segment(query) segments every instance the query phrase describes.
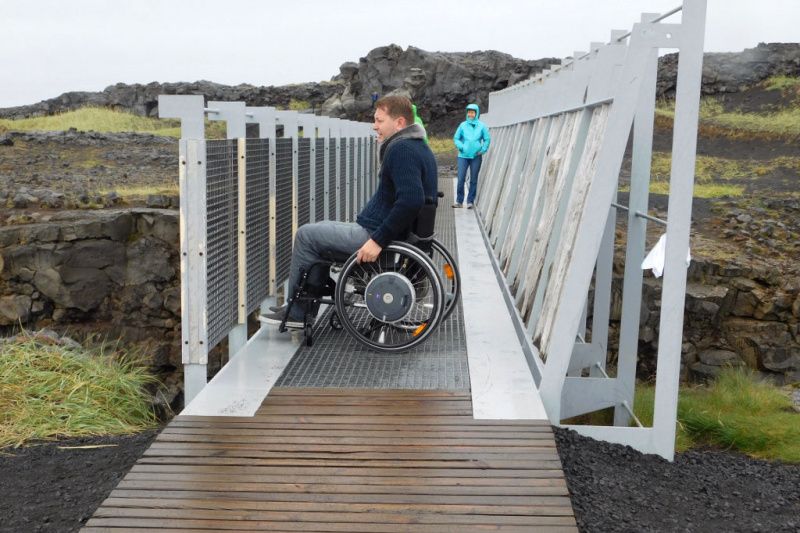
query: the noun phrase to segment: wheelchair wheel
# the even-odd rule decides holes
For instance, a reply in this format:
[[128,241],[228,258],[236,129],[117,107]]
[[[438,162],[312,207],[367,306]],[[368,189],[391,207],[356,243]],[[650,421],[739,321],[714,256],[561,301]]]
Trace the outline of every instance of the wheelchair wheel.
[[305,345],[309,347],[313,346],[313,326],[310,324],[306,324],[304,328],[305,341]]
[[335,306],[342,326],[361,344],[373,350],[384,352],[400,352],[421,344],[432,334],[441,321],[444,308],[442,283],[430,259],[422,252],[412,246],[392,244],[383,249],[376,262],[357,264],[355,254],[344,264],[336,286]]
[[454,258],[441,242],[434,239],[431,242],[431,259],[442,282],[444,297],[444,308],[442,321],[446,320],[455,308],[459,299],[461,282],[460,273]]

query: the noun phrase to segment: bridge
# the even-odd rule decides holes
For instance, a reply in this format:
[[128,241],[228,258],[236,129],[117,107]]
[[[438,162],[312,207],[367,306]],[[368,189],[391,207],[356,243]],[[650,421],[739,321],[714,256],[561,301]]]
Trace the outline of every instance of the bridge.
[[[285,295],[292,239],[301,224],[322,220],[352,221],[377,186],[377,144],[369,124],[246,105],[241,102],[204,102],[203,96],[160,96],[159,113],[181,120],[180,152],[182,336],[186,408],[172,421],[92,517],[83,531],[205,530],[358,531],[532,531],[577,530],[551,427],[555,425],[673,459],[706,2],[687,0],[684,5],[664,14],[645,14],[630,31],[612,31],[609,43],[596,43],[529,80],[490,95],[489,110],[482,118],[492,130],[493,144],[484,162],[475,211],[438,209],[436,234],[457,257],[462,279],[462,297],[457,309],[426,343],[400,355],[369,352],[342,331],[329,329],[325,309],[315,327],[316,343],[305,347],[300,335],[281,334],[269,327],[248,330],[248,318]],[[666,236],[653,426],[645,427],[632,415],[646,231],[652,223]],[[668,216],[660,219],[648,213],[657,60],[660,49],[679,50]],[[624,248],[625,266],[618,353],[609,353],[612,261]],[[565,419],[613,407],[613,426],[567,425]],[[632,165],[628,206],[618,203],[621,164],[632,135]],[[226,340],[228,363],[207,383],[208,354]],[[205,119],[226,121],[227,140],[205,140]],[[441,179],[442,207],[452,203],[454,180]],[[618,243],[619,219],[625,238]]]

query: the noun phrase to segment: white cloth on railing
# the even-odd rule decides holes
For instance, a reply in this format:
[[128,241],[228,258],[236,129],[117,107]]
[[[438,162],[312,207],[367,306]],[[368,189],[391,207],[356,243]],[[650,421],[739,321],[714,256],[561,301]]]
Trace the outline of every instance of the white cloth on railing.
[[[657,243],[644,259],[641,266],[642,269],[651,269],[655,277],[658,278],[662,275],[664,269],[666,244],[666,234],[662,234]],[[686,265],[689,266],[691,259],[690,251],[687,247],[687,252]]]

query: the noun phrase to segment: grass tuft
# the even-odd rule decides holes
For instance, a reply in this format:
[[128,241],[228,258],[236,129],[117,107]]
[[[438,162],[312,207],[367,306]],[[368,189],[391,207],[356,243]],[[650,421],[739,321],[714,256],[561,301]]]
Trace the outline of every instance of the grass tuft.
[[[800,414],[793,412],[791,399],[775,387],[759,380],[749,370],[738,368],[729,368],[723,370],[718,378],[709,386],[685,387],[681,389],[678,405],[678,430],[676,436],[676,450],[681,451],[700,446],[711,446],[736,450],[758,458],[796,463],[800,463]],[[637,388],[634,412],[645,426],[652,426],[655,390],[651,385]]]
[[0,447],[21,445],[29,440],[84,436],[134,433],[157,425],[157,417],[145,387],[154,385],[157,380],[147,372],[136,354],[119,350],[112,346],[102,345],[95,350],[75,349],[54,344],[50,339],[21,333],[16,340],[0,344]]

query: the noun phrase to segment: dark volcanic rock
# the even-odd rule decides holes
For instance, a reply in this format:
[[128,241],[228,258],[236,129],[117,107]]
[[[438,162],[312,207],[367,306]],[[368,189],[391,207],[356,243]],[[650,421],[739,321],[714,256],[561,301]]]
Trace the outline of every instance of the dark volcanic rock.
[[[800,76],[800,43],[760,43],[756,47],[737,53],[704,53],[703,76],[701,90],[703,94],[735,93],[752,86],[772,76],[783,75],[795,77]],[[678,54],[672,53],[659,58],[657,93],[659,97],[673,97],[676,87]]]
[[321,111],[326,115],[359,120],[371,120],[373,93],[384,95],[395,92],[408,95],[417,105],[421,116],[432,133],[450,132],[462,120],[464,107],[471,102],[478,103],[484,111],[488,105],[488,96],[490,92],[502,89],[532,76],[559,60],[552,58],[531,61],[518,59],[498,51],[485,51],[461,53],[428,52],[412,46],[405,50],[395,44],[374,49],[357,63],[347,62],[340,67],[340,75],[334,79],[344,84],[344,91],[327,100]]

